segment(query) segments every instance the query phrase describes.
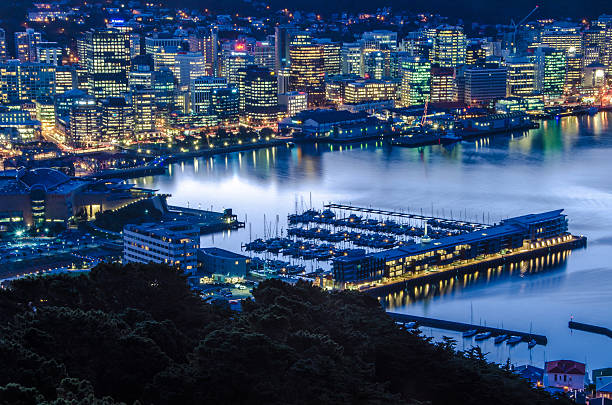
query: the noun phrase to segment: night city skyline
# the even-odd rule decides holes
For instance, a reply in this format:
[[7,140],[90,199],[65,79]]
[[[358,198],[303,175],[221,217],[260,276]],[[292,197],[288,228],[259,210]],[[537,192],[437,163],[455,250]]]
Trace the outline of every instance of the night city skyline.
[[482,404],[612,404],[611,298],[612,192],[612,9],[607,2],[452,2],[448,1],[298,2],[235,0],[228,2],[117,0],[63,0],[51,2],[17,1],[0,5],[0,364],[0,404]]

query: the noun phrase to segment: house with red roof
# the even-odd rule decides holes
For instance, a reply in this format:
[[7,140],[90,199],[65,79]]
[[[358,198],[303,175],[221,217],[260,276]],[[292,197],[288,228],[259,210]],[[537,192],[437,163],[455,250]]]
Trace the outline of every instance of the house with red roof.
[[570,360],[558,360],[545,363],[544,382],[544,386],[547,387],[561,388],[567,391],[574,390],[584,390],[585,386],[585,380],[586,368],[584,363],[577,362]]

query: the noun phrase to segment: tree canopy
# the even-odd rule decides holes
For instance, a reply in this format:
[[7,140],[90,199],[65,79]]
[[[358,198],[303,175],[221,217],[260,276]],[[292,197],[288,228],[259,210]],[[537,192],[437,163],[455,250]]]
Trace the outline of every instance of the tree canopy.
[[205,303],[188,286],[184,276],[174,269],[161,265],[121,265],[102,264],[87,274],[46,276],[16,280],[8,290],[0,290],[0,390],[0,403],[5,404],[197,404],[422,404],[562,404],[570,402],[536,389],[498,365],[489,363],[478,349],[457,353],[451,340],[436,344],[415,332],[406,331],[395,324],[374,298],[354,291],[327,292],[303,282],[293,286],[277,280],[263,281],[253,292],[253,299],[245,302],[241,313]]

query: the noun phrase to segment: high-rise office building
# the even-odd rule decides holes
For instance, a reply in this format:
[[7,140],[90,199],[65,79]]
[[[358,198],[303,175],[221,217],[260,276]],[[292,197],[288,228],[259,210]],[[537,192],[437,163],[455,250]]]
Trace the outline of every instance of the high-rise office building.
[[201,53],[195,52],[181,52],[176,57],[176,63],[178,66],[178,72],[177,81],[179,87],[188,87],[192,80],[202,76],[206,76],[208,71],[205,58]]
[[6,33],[4,29],[0,28],[0,62],[5,62],[8,58],[7,46],[6,37]]
[[102,142],[107,143],[117,143],[131,140],[133,135],[133,126],[134,122],[133,109],[128,103],[125,97],[108,97],[101,102],[101,116],[102,138]]
[[324,71],[327,76],[331,76],[340,74],[342,69],[341,56],[341,47],[340,43],[334,42],[328,39],[320,40],[313,41],[317,44],[323,47],[324,59]]
[[291,91],[299,91],[307,93],[309,105],[314,106],[324,105],[325,97],[324,81],[325,77],[324,49],[322,46],[314,44],[307,45],[292,45],[289,52],[290,58],[290,68],[289,87]]
[[226,127],[239,125],[239,105],[240,101],[238,88],[234,87],[225,87],[223,88],[216,88],[212,90],[211,94],[212,112],[215,114],[220,125]]
[[456,80],[456,73],[455,68],[432,66],[431,71],[431,79],[430,102],[454,102],[458,101],[458,92]]
[[257,41],[254,46],[252,51],[253,57],[253,63],[261,67],[264,67],[272,71],[275,71],[275,51],[273,42],[265,41]]
[[492,64],[488,64],[483,66],[468,66],[464,72],[465,94],[464,102],[470,106],[477,106],[486,107],[496,100],[506,97],[507,75],[507,71],[505,67]]
[[344,75],[361,75],[362,68],[361,67],[361,59],[362,47],[360,43],[343,43],[341,50],[341,73]]
[[4,104],[9,103],[15,103],[19,101],[19,61],[13,60],[0,64],[0,102]]
[[228,50],[223,52],[220,63],[221,76],[227,79],[228,84],[236,86],[239,84],[238,71],[245,68],[253,63],[253,56],[244,51]]
[[91,30],[86,33],[86,45],[88,58],[86,62],[89,79],[89,85],[91,93],[97,99],[103,99],[110,96],[119,96],[128,91],[128,74],[130,67],[130,47],[128,35],[127,33],[111,29],[105,29],[101,30]]
[[41,124],[41,131],[43,136],[52,136],[55,131],[56,119],[56,113],[55,108],[54,101],[52,97],[40,97],[35,101],[36,109],[36,118]]
[[432,63],[439,64],[440,67],[450,67],[455,68],[465,63],[466,53],[466,38],[462,27],[456,26],[443,25],[436,28],[433,32],[433,46]]
[[206,67],[206,75],[210,76],[214,76],[219,73],[217,56],[218,54],[218,35],[216,27],[201,27],[188,37],[189,45],[189,50],[192,52],[198,52],[204,55]]
[[192,80],[190,87],[191,102],[190,104],[192,113],[198,114],[213,115],[212,102],[212,91],[215,89],[226,88],[228,83],[226,78],[207,76],[203,76]]
[[155,95],[153,88],[140,85],[136,85],[131,88],[130,96],[131,98],[131,104],[133,111],[133,129],[135,138],[139,140],[147,138],[156,132],[155,117],[156,110]]
[[361,40],[364,45],[364,48],[373,49],[382,49],[397,50],[397,32],[390,31],[384,30],[375,30],[377,31],[363,32]]
[[582,54],[583,41],[582,32],[570,32],[550,31],[546,31],[541,35],[540,42],[541,46],[565,51],[569,54]]
[[535,92],[535,64],[530,58],[524,57],[515,57],[507,59],[506,64],[507,71],[506,96],[511,97],[521,97],[531,95]]
[[38,43],[42,41],[41,33],[37,32],[33,28],[28,28],[26,31],[14,33],[16,58],[20,60],[22,63],[29,62],[37,62],[37,49]]
[[361,65],[362,67],[361,76],[366,78],[377,79],[379,80],[388,77],[394,76],[393,71],[393,64],[392,57],[393,53],[388,49],[376,50],[378,49],[363,49],[362,54],[362,61]]
[[155,102],[157,110],[172,111],[174,107],[175,81],[174,73],[168,68],[164,68],[155,71],[153,75],[153,88],[155,95]]
[[99,146],[102,137],[101,126],[101,113],[96,101],[93,97],[87,97],[76,100],[70,109],[68,122],[66,128],[65,136],[67,144],[75,148],[86,148]]
[[292,36],[299,31],[297,27],[289,25],[283,25],[275,27],[275,70],[277,74],[281,70],[289,66],[289,53]]
[[277,83],[276,77],[273,71],[255,65],[251,65],[241,70],[240,75],[240,85],[239,90],[241,94],[241,100],[244,100],[244,111],[247,122],[256,125],[263,125],[275,123],[278,119],[280,110],[278,102]]
[[605,28],[594,26],[583,32],[583,42],[582,47],[583,51],[584,65],[587,66],[595,62],[601,62],[604,53],[606,34]]
[[38,62],[52,65],[57,66],[61,65],[62,61],[62,47],[56,42],[39,42],[37,46],[37,58]]
[[420,56],[404,57],[401,62],[402,75],[401,90],[401,104],[405,107],[422,104],[426,102],[430,97],[431,85],[431,66],[429,62],[426,58]]
[[566,61],[566,52],[562,50],[557,50],[553,48],[537,47],[534,58],[536,71],[536,90],[540,91],[546,98],[551,99],[560,98],[563,94],[566,77],[567,62]]
[[466,57],[465,64],[471,66],[483,64],[486,62],[486,50],[480,42],[473,42],[468,44],[466,48]]
[[19,97],[21,101],[34,101],[40,97],[47,97],[55,95],[55,76],[56,66],[40,63],[32,62],[30,63],[23,63],[19,64]]

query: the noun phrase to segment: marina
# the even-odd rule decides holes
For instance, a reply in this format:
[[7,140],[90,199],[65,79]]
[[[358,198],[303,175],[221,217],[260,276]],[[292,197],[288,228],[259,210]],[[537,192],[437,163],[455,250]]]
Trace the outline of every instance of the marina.
[[[470,273],[458,278],[450,277],[405,290],[398,286],[384,302],[388,310],[435,318],[469,321],[470,301],[474,302],[476,317],[487,321],[487,326],[503,319],[506,329],[529,330],[522,314],[530,314],[539,332],[550,337],[545,353],[548,359],[565,355],[579,358],[586,353],[591,367],[607,367],[612,359],[600,351],[609,341],[608,336],[570,331],[567,322],[571,313],[586,322],[610,328],[610,324],[592,317],[593,306],[584,303],[594,297],[607,306],[612,281],[606,261],[612,225],[608,212],[612,202],[609,188],[610,152],[612,145],[610,113],[600,113],[593,116],[568,117],[540,122],[540,128],[520,133],[483,138],[487,142],[462,142],[449,149],[431,145],[423,148],[389,148],[374,144],[338,149],[310,144],[243,152],[174,164],[166,174],[137,180],[138,185],[172,194],[171,205],[229,206],[239,213],[249,214],[245,228],[201,237],[203,247],[213,245],[236,252],[251,239],[276,237],[273,224],[271,233],[269,223],[279,214],[279,236],[287,237],[286,213],[295,213],[295,199],[308,201],[310,192],[319,211],[325,211],[324,202],[415,214],[449,219],[457,220],[491,225],[509,216],[564,207],[570,220],[569,227],[575,235],[588,234],[588,249],[564,250],[498,268]],[[253,252],[253,256],[305,265],[307,273],[323,268],[329,271],[331,261],[300,261],[293,258]],[[484,343],[493,361],[505,362],[509,354],[505,343],[497,350],[492,350],[493,338]],[[528,345],[522,344],[511,350],[512,362],[529,362]],[[544,355],[540,345],[532,350],[534,361],[543,361]],[[356,215],[379,220],[379,215],[354,211]],[[395,176],[393,185],[380,180]],[[265,237],[263,216],[268,218]],[[541,269],[549,261],[556,265]],[[308,243],[329,243],[313,240]],[[400,223],[402,218],[390,218]]]

